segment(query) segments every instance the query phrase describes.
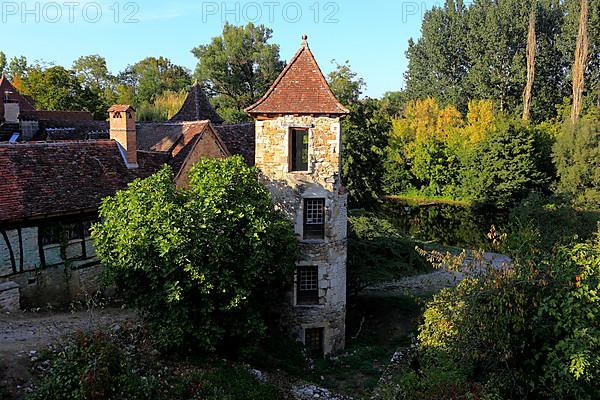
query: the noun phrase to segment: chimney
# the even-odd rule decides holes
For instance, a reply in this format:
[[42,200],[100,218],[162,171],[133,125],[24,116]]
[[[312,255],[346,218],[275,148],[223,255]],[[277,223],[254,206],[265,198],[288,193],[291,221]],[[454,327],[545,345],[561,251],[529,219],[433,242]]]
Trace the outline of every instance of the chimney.
[[20,105],[18,101],[12,99],[14,92],[10,91],[5,91],[3,97],[4,115],[2,116],[6,122],[11,123],[18,123],[19,121],[20,109]]
[[138,167],[137,153],[136,120],[135,109],[129,105],[113,105],[108,111],[109,115],[110,133],[110,139],[117,142],[122,152],[128,168],[132,169]]

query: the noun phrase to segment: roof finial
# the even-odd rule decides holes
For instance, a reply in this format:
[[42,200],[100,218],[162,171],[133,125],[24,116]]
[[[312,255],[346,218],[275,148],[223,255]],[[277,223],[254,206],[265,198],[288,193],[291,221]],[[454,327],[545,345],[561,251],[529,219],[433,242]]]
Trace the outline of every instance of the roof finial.
[[303,34],[302,37],[302,46],[308,46],[308,36],[305,34]]

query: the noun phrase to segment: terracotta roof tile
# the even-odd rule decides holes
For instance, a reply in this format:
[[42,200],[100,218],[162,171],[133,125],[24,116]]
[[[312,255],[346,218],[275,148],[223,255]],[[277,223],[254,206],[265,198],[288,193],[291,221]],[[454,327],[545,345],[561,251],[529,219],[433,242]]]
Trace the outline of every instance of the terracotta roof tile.
[[227,147],[231,154],[240,155],[244,158],[247,164],[252,166],[255,165],[255,123],[242,123],[244,124],[228,125],[221,125],[215,126],[215,129]]
[[77,121],[93,121],[93,117],[91,113],[86,111],[20,111],[20,119],[23,121],[62,121],[66,122]]
[[116,105],[112,105],[108,110],[108,112],[124,112],[130,110],[136,111],[135,110],[131,105],[127,105],[117,104]]
[[127,169],[115,141],[73,141],[71,142],[34,142],[18,144],[0,144],[0,222],[4,222],[46,215],[60,214],[92,209],[98,206],[103,198],[127,188],[127,184],[136,178],[149,176],[168,160],[164,154],[139,152],[138,159],[139,169]]
[[245,110],[251,115],[264,114],[321,114],[344,115],[349,112],[334,96],[313,55],[305,41],[299,50],[263,97],[257,102]]

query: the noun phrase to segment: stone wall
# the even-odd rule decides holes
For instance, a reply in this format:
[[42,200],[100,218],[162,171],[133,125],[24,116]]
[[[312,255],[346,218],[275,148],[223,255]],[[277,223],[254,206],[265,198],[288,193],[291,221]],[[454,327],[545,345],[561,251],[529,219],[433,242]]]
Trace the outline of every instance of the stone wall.
[[[278,118],[256,122],[256,166],[261,170],[264,182],[272,194],[274,202],[293,222],[300,241],[301,257],[297,265],[318,266],[319,280],[319,305],[297,305],[295,287],[289,292],[284,322],[298,339],[303,341],[305,330],[311,328],[324,328],[324,353],[343,349],[345,342],[347,232],[347,197],[340,182],[341,169],[341,127],[339,118],[302,116],[282,116]],[[325,198],[325,234],[323,240],[303,240],[303,201],[307,198]],[[291,128],[308,128],[309,136],[309,172],[290,172],[290,132]]]

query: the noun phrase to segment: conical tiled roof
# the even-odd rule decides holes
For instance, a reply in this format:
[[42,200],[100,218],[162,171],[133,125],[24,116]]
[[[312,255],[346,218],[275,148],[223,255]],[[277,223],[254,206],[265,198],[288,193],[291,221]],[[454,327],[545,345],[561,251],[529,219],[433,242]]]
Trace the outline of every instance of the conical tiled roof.
[[251,115],[264,114],[319,114],[342,115],[350,113],[334,96],[309,47],[305,36],[301,47],[264,96],[257,102],[245,110]]
[[210,103],[207,97],[203,92],[199,84],[195,83],[191,88],[187,97],[182,107],[179,111],[170,121],[174,122],[195,121],[200,121],[209,120],[214,124],[219,124],[223,123],[223,120],[214,109]]

